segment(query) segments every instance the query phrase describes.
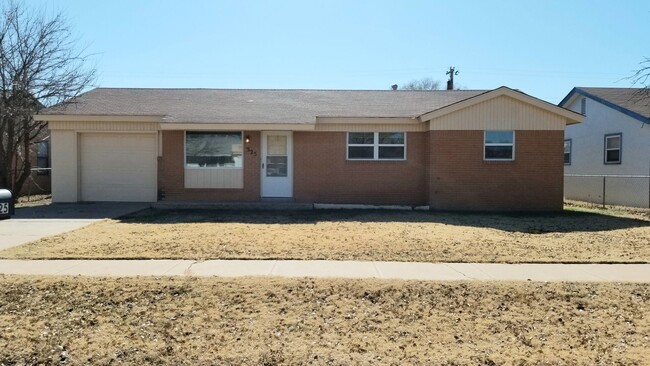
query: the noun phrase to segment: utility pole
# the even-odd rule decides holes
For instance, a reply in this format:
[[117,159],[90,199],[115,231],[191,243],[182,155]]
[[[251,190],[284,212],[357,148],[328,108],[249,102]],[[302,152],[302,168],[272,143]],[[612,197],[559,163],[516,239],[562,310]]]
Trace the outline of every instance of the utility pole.
[[456,71],[454,67],[450,66],[449,70],[446,73],[447,76],[448,74],[450,78],[449,79],[447,82],[447,90],[453,90],[454,86],[454,79],[453,81],[454,75],[459,75],[459,71]]

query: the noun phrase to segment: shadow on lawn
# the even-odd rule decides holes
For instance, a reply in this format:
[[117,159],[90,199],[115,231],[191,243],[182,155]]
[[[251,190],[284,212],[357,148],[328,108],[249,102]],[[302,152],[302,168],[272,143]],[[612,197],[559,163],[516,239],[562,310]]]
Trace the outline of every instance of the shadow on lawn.
[[120,222],[138,224],[230,223],[257,224],[315,224],[319,222],[356,222],[360,224],[390,222],[444,224],[448,225],[491,228],[511,232],[519,232],[533,234],[606,231],[643,227],[650,227],[650,221],[632,218],[618,217],[594,213],[570,211],[537,214],[525,213],[512,214],[437,212],[345,210],[287,211],[240,211],[218,210],[146,210],[138,213],[121,217]]

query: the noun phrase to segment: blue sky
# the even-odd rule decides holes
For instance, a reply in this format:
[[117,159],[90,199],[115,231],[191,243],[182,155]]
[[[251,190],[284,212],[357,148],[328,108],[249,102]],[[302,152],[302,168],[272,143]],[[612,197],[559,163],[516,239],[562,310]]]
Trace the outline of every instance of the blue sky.
[[93,55],[98,71],[98,86],[110,87],[293,88],[324,89],[387,89],[394,83],[403,84],[413,79],[430,77],[445,84],[447,67],[454,66],[460,71],[455,83],[466,89],[490,89],[505,85],[554,103],[558,102],[575,86],[630,87],[629,77],[645,56],[650,57],[650,1],[554,1],[380,1],[261,1],[27,0],[27,4],[43,8],[48,12],[64,11],[80,42]]

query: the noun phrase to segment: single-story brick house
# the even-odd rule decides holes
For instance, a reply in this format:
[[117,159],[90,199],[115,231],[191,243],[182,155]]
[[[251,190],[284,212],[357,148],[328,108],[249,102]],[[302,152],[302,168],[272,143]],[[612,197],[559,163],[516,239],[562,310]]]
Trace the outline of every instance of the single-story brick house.
[[258,201],[270,198],[313,203],[366,204],[429,206],[435,210],[561,210],[563,195],[563,140],[565,125],[582,121],[582,115],[505,87],[487,91],[233,90],[211,89],[130,89],[96,88],[68,103],[50,108],[34,118],[50,123],[52,157],[52,193],[54,202],[101,201]]

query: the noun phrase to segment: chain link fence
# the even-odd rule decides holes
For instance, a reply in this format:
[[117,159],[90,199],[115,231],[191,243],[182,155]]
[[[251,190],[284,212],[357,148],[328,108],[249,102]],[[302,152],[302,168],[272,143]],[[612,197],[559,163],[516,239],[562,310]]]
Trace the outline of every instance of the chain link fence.
[[38,196],[46,194],[50,194],[51,190],[51,168],[33,168],[28,178],[25,182],[20,193],[20,196]]
[[564,181],[564,195],[566,199],[584,201],[596,203],[604,205],[619,205],[635,207],[650,208],[650,176],[646,175],[594,175],[572,174],[565,174]]

